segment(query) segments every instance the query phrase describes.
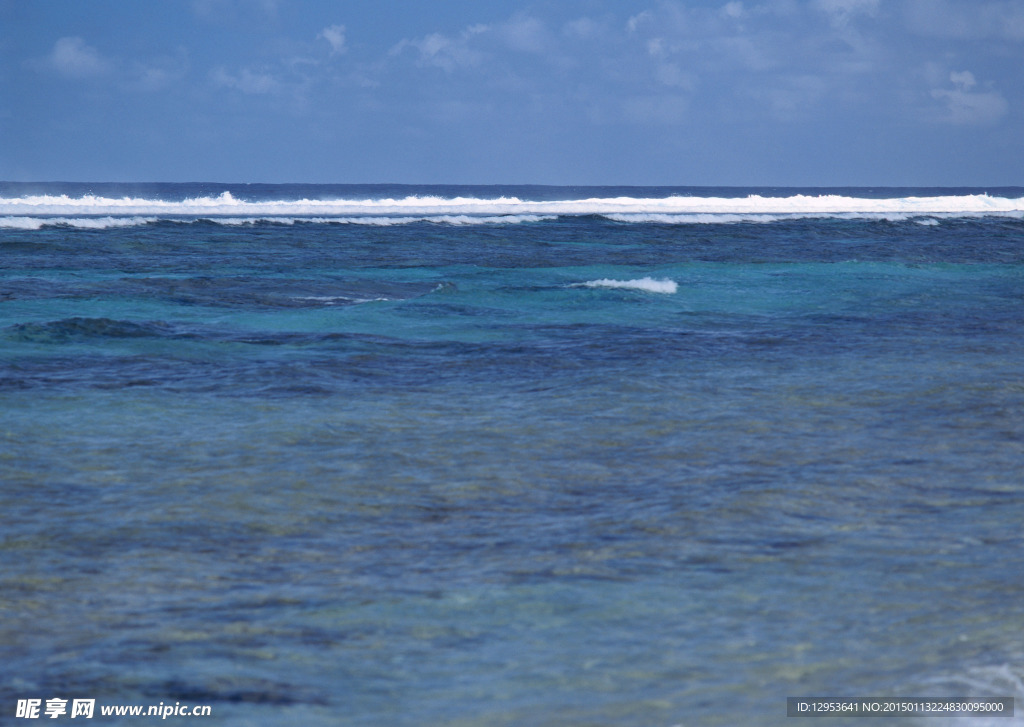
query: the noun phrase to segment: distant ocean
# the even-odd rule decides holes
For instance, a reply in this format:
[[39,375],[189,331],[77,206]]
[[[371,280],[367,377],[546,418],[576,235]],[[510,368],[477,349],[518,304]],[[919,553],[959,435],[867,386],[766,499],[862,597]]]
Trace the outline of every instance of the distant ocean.
[[15,722],[18,700],[96,699],[96,724],[140,723],[99,714],[101,705],[209,705],[209,718],[169,717],[167,724],[380,726],[785,725],[787,697],[1016,697],[1015,718],[904,718],[899,725],[1021,724],[1024,704],[1024,189],[850,189],[2,183],[0,192],[0,723]]

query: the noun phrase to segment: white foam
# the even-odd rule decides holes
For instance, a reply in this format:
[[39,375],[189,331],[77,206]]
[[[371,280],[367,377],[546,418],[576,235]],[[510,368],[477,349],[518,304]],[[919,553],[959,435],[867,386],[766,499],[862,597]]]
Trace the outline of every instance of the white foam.
[[[329,218],[333,221],[377,218],[405,221],[428,218],[452,224],[487,221],[512,222],[553,215],[838,215],[852,214],[926,216],[939,214],[1024,216],[1024,198],[1012,199],[979,194],[973,195],[890,198],[864,198],[835,195],[795,195],[787,197],[746,196],[742,198],[673,196],[662,198],[625,197],[538,201],[507,197],[492,198],[417,196],[375,199],[320,199],[245,201],[226,192],[218,196],[193,198],[177,201],[129,197],[115,198],[90,195],[74,198],[63,195],[40,195],[0,199],[0,215],[34,216],[45,215],[75,216],[86,215],[210,217],[249,219],[276,218]],[[370,224],[388,224],[379,219]]]
[[376,226],[382,226],[401,225],[422,222],[456,225],[495,224],[517,224],[527,222],[535,222],[556,219],[556,215],[421,215],[419,216],[364,216],[334,217],[293,218],[292,222],[298,221],[314,223],[352,224]]
[[79,217],[75,218],[61,217],[30,217],[6,216],[0,218],[0,228],[32,230],[36,230],[46,227],[60,226],[87,229],[104,229],[118,227],[126,227],[142,225],[157,221],[157,217],[113,217],[109,216],[101,217]]
[[370,302],[389,301],[394,299],[386,297],[362,298],[354,298],[346,296],[299,296],[294,298],[296,300],[305,300],[322,302],[330,305],[337,301],[344,301],[357,304]]
[[645,277],[640,279],[626,280],[603,279],[590,281],[576,285],[594,288],[607,288],[632,289],[655,293],[672,294],[677,292],[678,286],[676,282],[670,279],[658,280],[649,277]]
[[193,219],[181,218],[173,218],[175,222],[186,223],[206,222],[230,226],[249,226],[264,223],[287,225],[294,225],[298,223],[317,224],[350,224],[374,226],[383,226],[402,225],[420,222],[457,225],[494,224],[514,224],[555,219],[554,215],[512,215],[490,216],[462,215],[423,215],[419,216],[360,216],[338,217],[267,216],[251,217],[205,217]]
[[1007,210],[987,213],[975,212],[930,212],[928,218],[914,212],[811,212],[739,214],[729,213],[694,213],[673,214],[651,213],[606,214],[602,216],[614,221],[629,223],[694,224],[751,223],[768,223],[786,220],[813,219],[866,220],[897,222],[912,220],[921,225],[930,226],[939,225],[939,219],[947,219],[961,217],[973,218],[991,216],[1024,219],[1024,211],[1016,210]]
[[776,221],[788,217],[787,215],[769,214],[696,213],[673,214],[661,213],[614,213],[601,215],[613,221],[628,223],[692,224],[719,224],[723,223],[752,222],[756,223]]
[[508,215],[494,216],[458,215],[429,215],[397,217],[387,216],[313,217],[292,216],[210,217],[191,218],[174,216],[170,217],[116,217],[108,215],[100,217],[46,217],[8,215],[0,218],[0,228],[31,230],[61,226],[79,228],[100,229],[143,225],[165,219],[184,224],[204,222],[230,226],[249,226],[266,223],[292,226],[298,223],[319,224],[349,224],[373,226],[386,226],[401,225],[423,222],[456,225],[497,224],[514,224],[555,219],[555,215]]
[[336,301],[349,301],[354,300],[347,296],[295,296],[294,300],[305,300],[330,303]]

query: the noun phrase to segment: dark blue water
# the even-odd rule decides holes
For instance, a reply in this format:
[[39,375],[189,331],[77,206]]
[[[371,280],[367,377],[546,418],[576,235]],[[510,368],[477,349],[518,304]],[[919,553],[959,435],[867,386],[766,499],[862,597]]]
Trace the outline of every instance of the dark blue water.
[[[1023,190],[771,190],[345,187],[244,185],[0,185],[0,580],[3,722],[13,718],[16,699],[94,697],[98,704],[210,704],[213,725],[769,725],[786,723],[786,696],[1024,696],[1024,225],[1019,211],[978,213],[973,194],[1015,201]],[[576,207],[569,213],[445,207],[404,217],[393,211],[282,211],[270,202],[423,198],[539,201],[688,197],[742,200],[751,194],[780,198],[780,209],[744,220],[678,216],[669,224]],[[804,214],[789,199],[822,193],[878,202],[876,212]],[[904,211],[899,199],[917,197],[963,198],[965,210]],[[253,208],[199,212],[183,203],[226,193]],[[32,195],[48,195],[45,210],[19,208]],[[122,196],[137,200],[123,215],[109,208]]]

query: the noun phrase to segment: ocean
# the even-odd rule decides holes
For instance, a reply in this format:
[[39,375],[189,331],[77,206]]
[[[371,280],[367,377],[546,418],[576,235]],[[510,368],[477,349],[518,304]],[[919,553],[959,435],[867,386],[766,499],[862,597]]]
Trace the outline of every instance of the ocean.
[[[1017,698],[1017,716],[876,718],[871,724],[1020,724],[1024,691],[1024,189],[793,189],[370,185],[0,184],[0,693],[0,723],[14,723],[38,699],[41,717],[54,700],[94,699],[98,724],[148,722],[99,714],[109,705],[209,706],[208,718],[168,717],[168,722],[234,725],[633,726],[788,725],[787,699]],[[854,724],[819,716],[811,725]]]

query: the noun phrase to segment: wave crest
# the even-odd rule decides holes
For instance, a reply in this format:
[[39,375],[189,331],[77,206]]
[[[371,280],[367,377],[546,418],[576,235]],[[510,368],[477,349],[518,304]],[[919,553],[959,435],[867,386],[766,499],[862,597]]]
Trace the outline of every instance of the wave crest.
[[932,226],[931,220],[986,217],[1024,219],[1024,198],[993,197],[986,194],[940,195],[927,197],[865,198],[832,194],[771,197],[754,194],[743,197],[698,197],[677,195],[661,198],[620,196],[579,199],[532,200],[511,196],[492,197],[412,195],[400,198],[355,199],[307,199],[246,200],[226,191],[218,195],[174,200],[140,197],[72,196],[47,194],[0,198],[0,229],[36,230],[54,227],[93,229],[138,226],[162,221],[183,224],[216,224],[228,226],[318,224],[385,226],[425,223],[450,225],[513,224],[540,222],[567,217],[598,216],[620,223],[694,224],[761,223],[800,219],[913,221]]
[[864,198],[836,195],[796,195],[785,197],[748,196],[741,198],[673,196],[662,198],[618,197],[537,201],[510,197],[491,198],[420,196],[374,199],[312,199],[247,201],[225,192],[217,196],[199,197],[177,201],[129,197],[115,198],[90,195],[74,198],[63,195],[42,195],[0,198],[0,215],[60,215],[175,216],[253,218],[324,217],[333,218],[374,216],[415,218],[452,216],[493,217],[497,216],[598,215],[803,215],[881,214],[885,215],[976,214],[990,215],[1024,213],[1024,198],[1014,199],[979,194],[947,196],[887,198]]
[[119,227],[129,227],[143,225],[159,221],[157,217],[114,217],[110,216],[98,217],[78,217],[74,218],[64,217],[5,216],[0,218],[0,229],[40,230],[44,227],[68,227],[82,229],[105,229]]
[[102,338],[118,339],[161,338],[175,335],[171,325],[161,322],[142,322],[105,318],[74,317],[55,321],[23,323],[10,326],[5,329],[6,335],[19,341],[39,343],[57,343],[83,339]]
[[638,279],[626,280],[603,279],[588,281],[579,285],[592,288],[607,288],[639,290],[652,293],[673,294],[677,292],[678,286],[676,282],[669,279],[659,280],[648,277]]

